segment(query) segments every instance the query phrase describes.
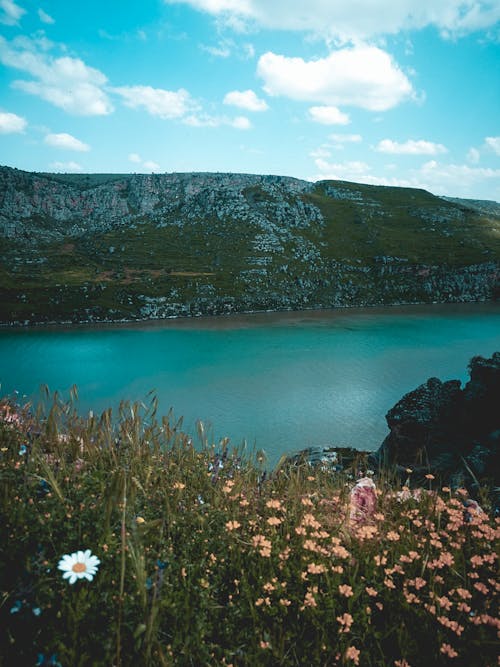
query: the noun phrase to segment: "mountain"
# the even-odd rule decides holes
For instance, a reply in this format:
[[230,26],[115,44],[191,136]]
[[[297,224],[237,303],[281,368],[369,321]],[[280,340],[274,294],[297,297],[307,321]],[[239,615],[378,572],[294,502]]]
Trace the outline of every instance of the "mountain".
[[31,173],[0,166],[0,322],[5,324],[56,321],[104,321],[237,312],[423,302],[456,302],[494,299],[499,294],[500,206],[494,202],[444,199],[420,189],[374,186],[337,181],[308,182],[288,177],[213,173],[157,174],[59,174]]

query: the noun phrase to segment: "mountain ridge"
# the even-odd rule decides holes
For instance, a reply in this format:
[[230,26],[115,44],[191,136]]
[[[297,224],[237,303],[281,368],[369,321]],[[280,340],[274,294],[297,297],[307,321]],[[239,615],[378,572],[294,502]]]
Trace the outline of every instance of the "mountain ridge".
[[404,303],[488,300],[497,297],[500,253],[500,206],[490,202],[441,198],[421,189],[369,185],[340,181],[309,182],[287,176],[198,172],[155,174],[45,174],[0,167],[0,293],[2,308],[0,322],[106,321],[263,310],[278,310]]

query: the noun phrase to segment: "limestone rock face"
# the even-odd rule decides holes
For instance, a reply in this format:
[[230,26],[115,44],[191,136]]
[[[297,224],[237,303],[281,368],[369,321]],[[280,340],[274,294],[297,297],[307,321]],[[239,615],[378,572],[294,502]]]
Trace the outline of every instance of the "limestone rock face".
[[500,481],[500,352],[495,352],[491,358],[474,357],[469,364],[470,380],[462,390],[459,380],[443,382],[436,378],[432,378],[405,396],[387,413],[386,418],[390,432],[377,452],[371,455],[370,460],[374,466],[395,466],[402,471],[406,468],[411,468],[416,481],[427,473],[432,473],[448,483],[464,483],[469,486],[475,486],[481,478],[488,479],[498,486]]

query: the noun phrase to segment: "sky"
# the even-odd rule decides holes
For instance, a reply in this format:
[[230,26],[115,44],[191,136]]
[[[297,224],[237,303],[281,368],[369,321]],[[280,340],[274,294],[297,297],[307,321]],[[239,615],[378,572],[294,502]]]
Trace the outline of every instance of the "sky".
[[436,194],[500,201],[500,0],[143,0],[139,2],[119,0],[0,0],[0,164],[30,171],[103,173],[232,172],[286,175],[308,180],[337,179],[374,184],[422,187]]

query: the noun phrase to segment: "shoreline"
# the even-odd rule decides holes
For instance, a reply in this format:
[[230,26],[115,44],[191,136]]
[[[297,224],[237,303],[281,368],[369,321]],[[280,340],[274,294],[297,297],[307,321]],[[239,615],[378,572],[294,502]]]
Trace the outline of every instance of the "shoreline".
[[155,318],[91,321],[60,321],[20,323],[0,323],[0,331],[22,331],[95,329],[136,329],[143,330],[169,328],[167,329],[188,329],[221,330],[249,328],[258,328],[265,326],[293,325],[307,321],[318,322],[355,315],[378,315],[411,314],[434,309],[455,310],[460,314],[468,310],[477,312],[486,311],[500,311],[500,302],[496,300],[486,301],[452,302],[403,302],[392,304],[379,304],[359,306],[339,306],[335,308],[315,308],[296,310],[266,310],[234,312],[220,315],[174,316],[163,318]]

